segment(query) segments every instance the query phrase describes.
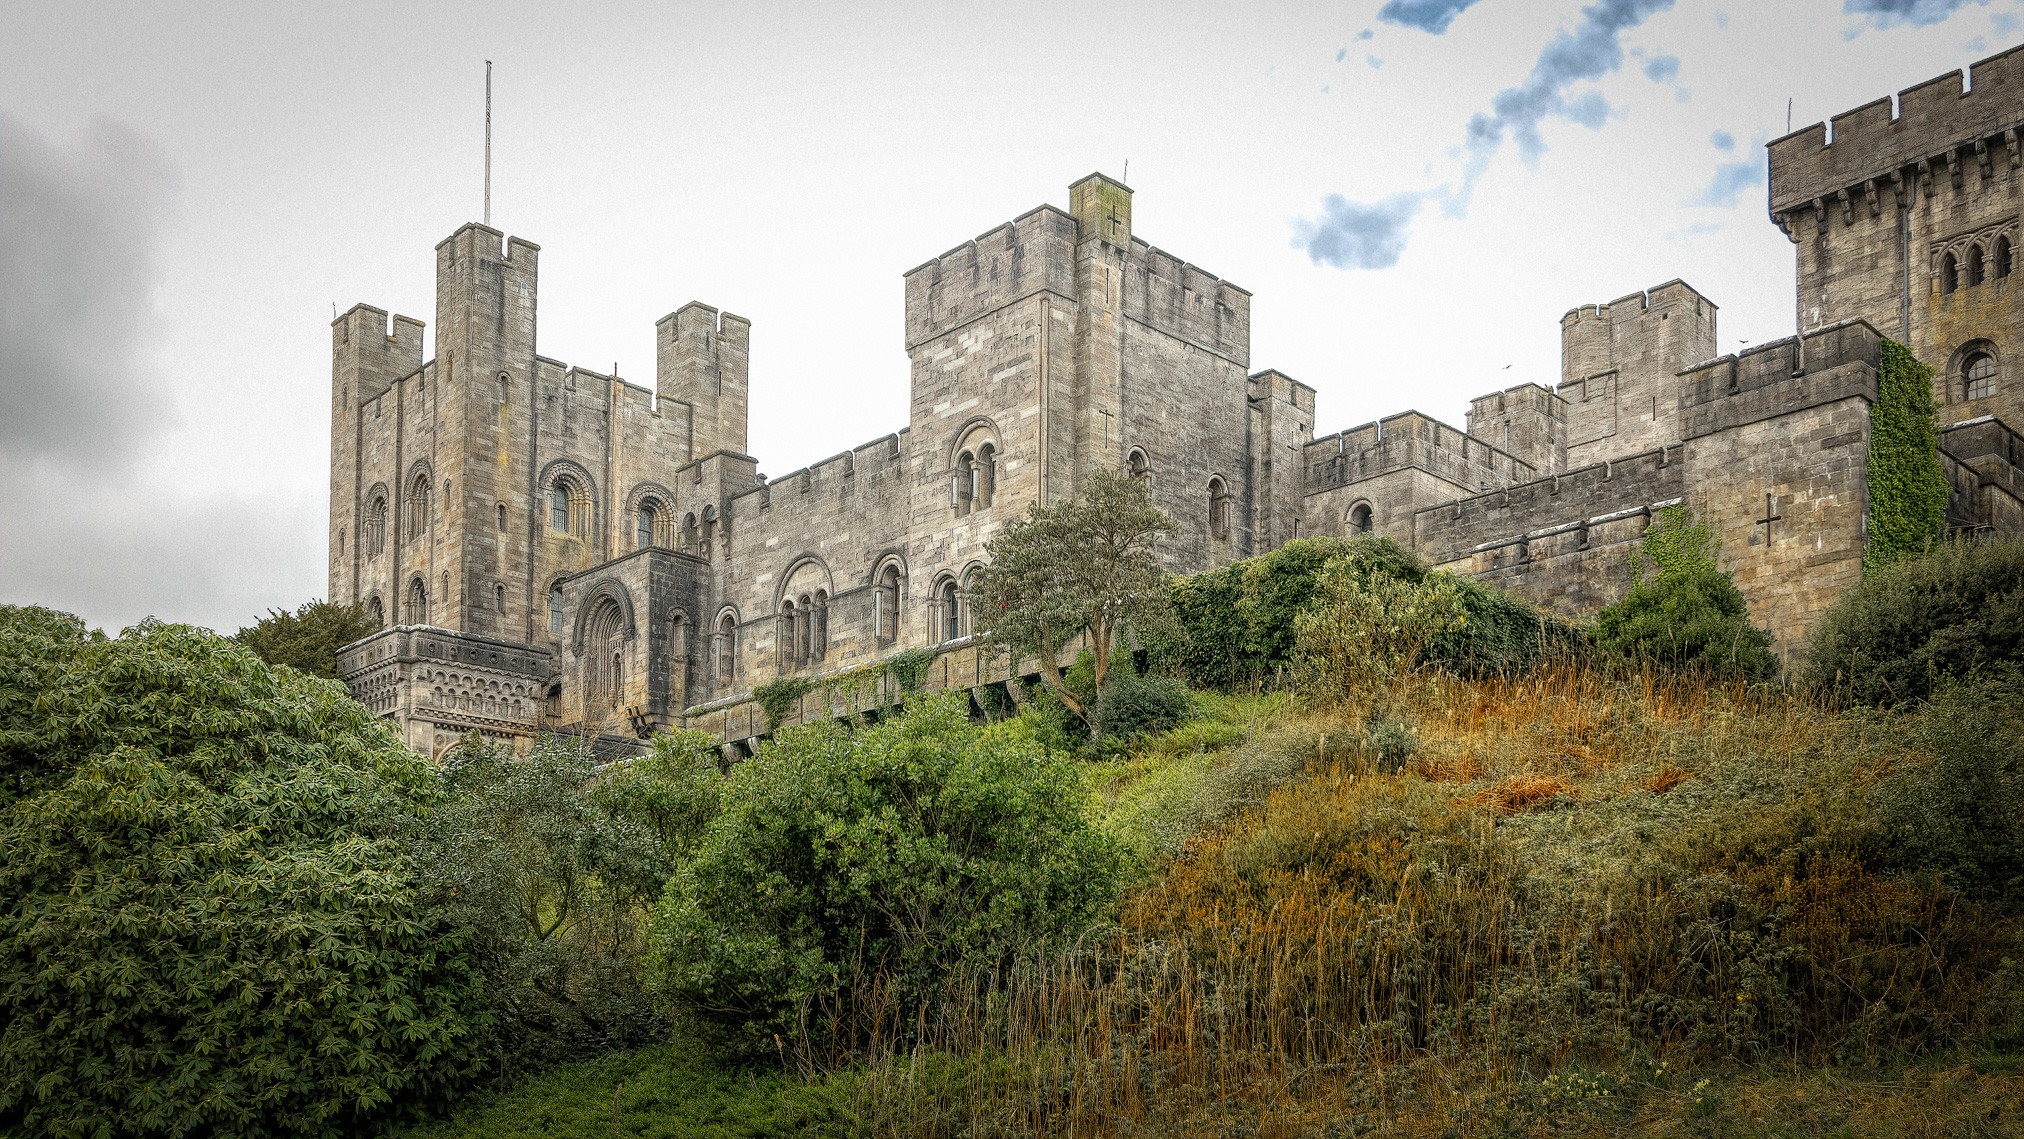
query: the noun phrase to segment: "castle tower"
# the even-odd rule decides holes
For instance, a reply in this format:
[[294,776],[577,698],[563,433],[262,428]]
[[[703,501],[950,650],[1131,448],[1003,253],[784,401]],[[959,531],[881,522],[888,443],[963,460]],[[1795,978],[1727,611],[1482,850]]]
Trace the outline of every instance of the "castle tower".
[[1565,404],[1565,466],[1540,469],[1569,469],[1678,442],[1679,372],[1717,355],[1717,306],[1683,281],[1674,280],[1605,304],[1580,306],[1563,317],[1563,378],[1557,394]]
[[[1128,186],[1095,172],[1070,186],[1070,213],[1077,225],[1074,265],[1077,308],[1075,368],[1075,475],[1096,466],[1116,466],[1124,460],[1123,323],[1127,263],[1132,247],[1131,214],[1132,192]],[[1075,486],[1061,487],[1058,493],[1074,494]]]
[[374,546],[391,540],[389,521],[372,517],[378,507],[392,513],[391,491],[366,460],[369,438],[400,419],[399,396],[388,396],[398,381],[422,369],[424,322],[396,314],[389,329],[386,311],[360,303],[332,322],[331,448],[328,599],[341,604],[367,604],[377,589],[382,612],[388,604],[384,568],[373,556]]
[[676,401],[690,408],[690,461],[721,451],[744,455],[747,448],[749,381],[749,321],[698,302],[691,302],[656,322],[657,393],[660,399]]

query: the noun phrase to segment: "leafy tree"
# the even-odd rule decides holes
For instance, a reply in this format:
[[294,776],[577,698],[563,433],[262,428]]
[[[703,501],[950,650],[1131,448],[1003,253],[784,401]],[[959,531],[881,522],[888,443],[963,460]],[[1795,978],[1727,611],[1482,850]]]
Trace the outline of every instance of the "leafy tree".
[[1081,498],[1049,505],[1031,504],[1026,518],[1011,522],[986,546],[991,558],[973,591],[976,628],[999,636],[1016,655],[1036,655],[1043,681],[1057,698],[1087,725],[1093,714],[1088,697],[1064,686],[1057,657],[1062,646],[1081,633],[1094,662],[1093,690],[1101,693],[1113,650],[1124,628],[1166,620],[1169,610],[1168,593],[1156,554],[1158,536],[1174,526],[1152,503],[1144,482],[1118,470],[1097,469],[1088,473]]
[[1921,553],[1941,537],[1950,490],[1940,464],[1937,449],[1936,405],[1932,393],[1933,368],[1918,361],[1905,345],[1886,339],[1881,345],[1877,402],[1871,407],[1871,437],[1866,480],[1870,499],[1864,556],[1864,573],[1873,572],[1903,557]]
[[2014,539],[2003,542],[1954,541],[1940,544],[1924,554],[1903,558],[1872,572],[1830,606],[1813,636],[1805,676],[1807,684],[1858,703],[1885,706],[1927,699],[1941,682],[2017,676],[2024,671],[2024,543]]
[[315,600],[298,607],[293,613],[273,608],[253,626],[241,628],[233,639],[249,648],[269,664],[290,666],[310,676],[338,679],[337,650],[368,635],[376,628],[363,606]]
[[2016,684],[1985,679],[1950,687],[1937,694],[1928,712],[1910,723],[1914,746],[1929,757],[1925,762],[1894,773],[1871,792],[1884,825],[1876,860],[1882,864],[1936,870],[1966,895],[2010,908],[2024,906],[2024,709],[2019,706]]
[[0,612],[0,651],[16,689],[0,706],[0,754],[16,796],[0,808],[0,1133],[28,1136],[142,1135],[348,1135],[373,1130],[386,1118],[439,1102],[474,1073],[465,1045],[485,1021],[483,987],[458,931],[440,923],[421,901],[408,842],[434,804],[430,767],[337,684],[270,667],[243,647],[202,630],[148,621],[109,641],[39,610]]
[[1679,506],[1660,511],[1646,532],[1635,567],[1636,580],[1625,598],[1597,613],[1597,647],[1619,658],[1708,671],[1718,677],[1760,680],[1776,675],[1779,664],[1769,650],[1771,635],[1749,624],[1747,605],[1731,578],[1717,566],[1717,545],[1711,530]]
[[988,736],[968,725],[957,697],[923,697],[899,717],[854,732],[834,722],[787,730],[721,784],[721,810],[670,882],[653,919],[651,976],[657,991],[701,1028],[734,1046],[772,1053],[776,1037],[801,1038],[800,1010],[852,990],[882,993],[899,1002],[907,1020],[949,969],[961,963],[997,961],[1036,943],[1078,933],[1113,896],[1120,864],[1117,848],[1082,813],[1083,789],[1076,764],[1035,744]]
[[693,800],[720,778],[715,747],[703,733],[657,736],[655,752],[608,778],[577,740],[545,736],[526,757],[471,736],[444,758],[442,805],[419,845],[429,903],[456,925],[473,931],[473,954],[488,979],[496,1017],[490,1047],[504,1072],[651,1042],[667,1028],[644,989],[641,968],[646,920],[682,846],[700,829]]

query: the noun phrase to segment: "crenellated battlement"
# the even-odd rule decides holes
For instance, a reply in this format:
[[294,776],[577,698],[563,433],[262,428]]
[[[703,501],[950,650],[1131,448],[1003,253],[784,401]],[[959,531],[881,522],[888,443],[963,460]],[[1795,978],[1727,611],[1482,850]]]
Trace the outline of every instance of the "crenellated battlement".
[[1828,123],[1817,123],[1767,143],[1770,213],[1791,232],[1786,216],[1802,209],[1827,209],[1830,202],[1852,212],[1858,203],[1868,215],[1897,207],[1906,183],[1941,175],[1957,181],[1963,168],[1981,167],[1983,177],[1999,161],[2014,169],[2024,164],[2018,133],[2024,126],[2024,44],[1970,65],[1965,79],[1960,69],[1838,115]]
[[1494,487],[1537,476],[1536,468],[1513,455],[1425,414],[1409,411],[1313,440],[1304,447],[1305,493],[1316,494],[1413,466],[1463,487]]
[[1124,313],[1130,319],[1249,367],[1250,292],[1133,236],[1125,282]]
[[1677,499],[1683,492],[1682,448],[1676,445],[1591,465],[1422,508],[1415,513],[1413,532],[1422,552],[1439,566],[1566,533],[1576,534],[1576,545],[1585,549],[1589,541],[1585,531],[1635,516],[1642,518],[1650,505]]
[[[363,406],[387,391],[395,381],[422,368],[425,322],[396,313],[390,318],[385,310],[359,303],[333,321],[333,356],[340,388],[350,386],[352,403]],[[354,379],[352,385],[343,384],[346,377]]]
[[655,322],[656,390],[660,398],[685,404],[692,410],[689,456],[701,456],[720,450],[743,453],[747,445],[749,386],[750,321],[698,301],[692,301]]
[[1070,301],[1074,295],[1074,250],[1077,224],[1071,215],[1053,206],[1041,206],[905,272],[906,348],[910,351],[917,345],[998,308],[1045,290]]
[[1689,439],[1855,396],[1874,402],[1882,336],[1870,323],[1859,319],[1837,323],[1805,334],[1751,347],[1748,351],[1699,363],[1683,371],[1680,403],[1682,438]]

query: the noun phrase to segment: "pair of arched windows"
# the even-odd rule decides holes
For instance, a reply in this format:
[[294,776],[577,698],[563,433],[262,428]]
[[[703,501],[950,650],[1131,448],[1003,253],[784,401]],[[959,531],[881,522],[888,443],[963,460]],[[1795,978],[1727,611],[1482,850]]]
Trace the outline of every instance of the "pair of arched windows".
[[874,597],[874,619],[875,635],[880,642],[888,644],[896,642],[899,637],[901,594],[901,576],[897,565],[887,564],[876,579]]
[[682,552],[694,554],[707,560],[712,557],[713,548],[720,539],[728,543],[728,524],[720,527],[718,515],[714,505],[704,507],[700,521],[695,511],[685,514],[679,533],[679,548]]
[[995,443],[983,442],[973,450],[964,450],[958,456],[951,484],[951,503],[958,514],[968,514],[971,510],[990,506],[994,497],[996,472]]
[[829,631],[828,596],[825,590],[818,589],[797,599],[783,599],[780,617],[779,641],[782,671],[797,669],[822,662],[827,654]]
[[587,488],[566,475],[557,477],[551,485],[549,496],[550,529],[575,536],[587,536],[591,531],[592,513],[590,496]]
[[378,556],[384,552],[389,511],[387,499],[383,495],[374,497],[368,509],[365,531],[366,549],[368,556]]
[[411,582],[408,593],[406,623],[412,625],[423,625],[428,623],[428,597],[425,580],[417,575]]
[[1981,285],[1987,279],[2002,279],[2011,275],[2013,259],[2012,243],[2007,235],[1997,238],[1987,256],[1981,243],[1971,244],[1961,257],[1950,251],[1942,256],[1940,268],[1940,284],[1942,293],[1951,294],[1964,285],[1970,287]]

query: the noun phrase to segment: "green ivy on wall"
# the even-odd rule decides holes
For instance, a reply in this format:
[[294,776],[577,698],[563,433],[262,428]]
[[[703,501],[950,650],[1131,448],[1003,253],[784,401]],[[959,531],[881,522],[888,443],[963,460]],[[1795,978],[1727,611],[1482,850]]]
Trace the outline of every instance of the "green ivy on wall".
[[1868,460],[1869,506],[1864,566],[1866,574],[1907,555],[1923,553],[1942,533],[1950,488],[1942,472],[1937,450],[1936,405],[1932,396],[1932,367],[1919,362],[1905,345],[1888,339],[1882,341],[1877,400],[1871,407],[1871,443]]

